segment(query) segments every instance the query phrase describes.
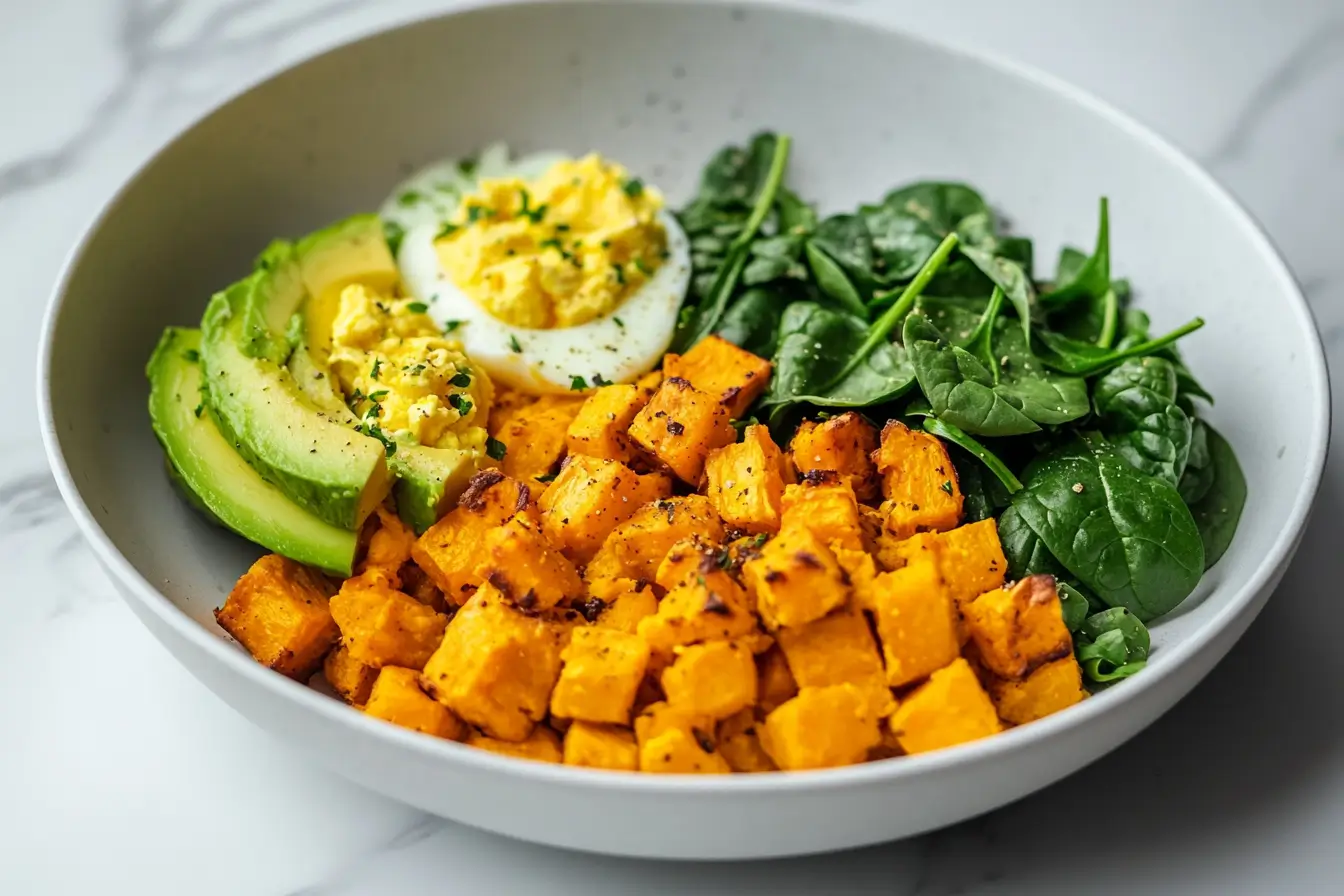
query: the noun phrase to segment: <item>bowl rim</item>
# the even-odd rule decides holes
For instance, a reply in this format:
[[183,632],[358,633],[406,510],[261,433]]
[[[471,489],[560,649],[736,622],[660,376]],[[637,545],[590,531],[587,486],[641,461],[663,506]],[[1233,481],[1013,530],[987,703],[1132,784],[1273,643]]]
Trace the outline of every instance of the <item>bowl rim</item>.
[[264,67],[158,143],[134,168],[86,225],[64,259],[42,320],[37,363],[37,395],[42,443],[58,489],[78,527],[127,600],[133,599],[176,635],[252,686],[269,689],[307,711],[430,761],[458,762],[480,772],[510,774],[536,783],[655,794],[782,794],[866,787],[1001,759],[1095,722],[1096,717],[1134,703],[1184,667],[1255,603],[1258,594],[1274,583],[1297,546],[1322,479],[1330,435],[1330,383],[1319,327],[1296,279],[1265,230],[1231,193],[1186,153],[1125,112],[1061,78],[1015,60],[939,38],[924,37],[878,21],[860,9],[819,4],[811,0],[639,0],[649,6],[742,8],[815,17],[819,21],[859,24],[935,51],[967,59],[1056,95],[1112,124],[1168,161],[1212,197],[1244,233],[1289,300],[1297,324],[1308,333],[1306,362],[1314,406],[1305,471],[1284,526],[1250,578],[1241,584],[1221,610],[1185,640],[1167,647],[1163,665],[1044,719],[984,739],[929,753],[832,769],[727,776],[657,775],[588,769],[519,760],[406,730],[370,717],[307,686],[265,668],[181,611],[124,557],[93,516],[73,480],[56,433],[51,395],[53,336],[70,283],[90,243],[116,207],[166,151],[211,116],[263,84],[291,70],[356,44],[428,22],[494,9],[573,5],[594,6],[624,4],[626,0],[466,0],[450,9],[396,15],[371,30],[321,44],[295,61]]

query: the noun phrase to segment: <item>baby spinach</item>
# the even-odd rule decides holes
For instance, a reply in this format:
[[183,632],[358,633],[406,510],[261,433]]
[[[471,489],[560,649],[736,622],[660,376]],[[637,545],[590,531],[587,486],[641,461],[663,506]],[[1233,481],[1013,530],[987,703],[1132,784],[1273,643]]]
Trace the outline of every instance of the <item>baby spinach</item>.
[[1094,682],[1103,683],[1127,677],[1144,668],[1150,649],[1150,635],[1141,620],[1124,608],[1111,608],[1087,617],[1077,631],[1077,657],[1087,678]]
[[1036,301],[1034,288],[1026,271],[1016,262],[987,250],[964,245],[961,251],[997,288],[1002,290],[1018,315],[1025,344],[1030,344],[1033,318],[1036,314]]
[[1022,489],[1022,484],[1007,466],[991,451],[978,441],[954,425],[933,416],[927,416],[923,422],[923,429],[927,432],[960,447],[980,461],[993,474],[1009,495],[1013,494]]
[[[1177,345],[1173,343],[1155,352],[1157,356],[1165,358],[1175,366],[1177,375],[1178,400],[1187,411],[1193,406],[1190,398],[1199,398],[1213,405],[1214,399],[1198,382],[1185,364]],[[1149,340],[1149,316],[1141,311],[1131,309],[1125,312],[1122,330],[1123,336],[1118,347],[1125,348]]]
[[1045,365],[1061,372],[1084,377],[1100,374],[1129,359],[1153,354],[1172,345],[1176,341],[1202,327],[1204,323],[1203,318],[1194,318],[1189,322],[1162,336],[1126,346],[1106,348],[1090,343],[1080,341],[1049,330],[1039,330],[1036,335],[1045,348],[1035,353]]
[[994,351],[993,338],[995,325],[1002,308],[1004,292],[996,286],[993,290],[989,301],[983,313],[963,346],[984,363],[997,385],[1001,375],[1001,365]]
[[1175,365],[1161,357],[1149,356],[1124,362],[1100,378],[1095,384],[1093,400],[1101,431],[1113,448],[1133,466],[1174,486],[1179,485],[1188,460],[1192,439],[1192,425],[1190,419],[1177,403],[1177,381]]
[[747,289],[727,308],[714,333],[730,342],[761,357],[772,357],[775,353],[782,315],[788,303],[788,297],[774,288],[756,286]]
[[1191,443],[1186,468],[1177,488],[1183,500],[1191,507],[1202,499],[1212,488],[1216,474],[1208,444],[1208,425],[1198,418],[1193,418]]
[[1144,621],[1173,610],[1193,590],[1204,570],[1204,545],[1194,518],[1172,485],[1138,471],[1101,440],[1094,439],[1087,442],[1077,441],[1030,465],[1023,490],[1015,494],[1012,509],[1034,531],[1047,551],[1070,573],[1109,606],[1128,608]]
[[868,318],[868,309],[858,291],[846,274],[843,268],[812,240],[806,243],[805,252],[808,264],[818,289],[847,311],[864,319]]
[[1231,544],[1247,498],[1247,484],[1243,472],[1231,446],[1213,427],[1204,424],[1211,467],[1213,471],[1212,483],[1204,496],[1190,505],[1204,548],[1204,564],[1207,569],[1219,560]]
[[1071,337],[1092,342],[1100,348],[1109,348],[1116,338],[1122,299],[1111,278],[1110,263],[1108,200],[1102,196],[1095,248],[1090,256],[1068,246],[1061,250],[1052,289],[1042,295],[1039,302],[1048,309],[1062,312],[1055,315],[1052,322]]
[[1088,599],[1081,591],[1069,583],[1057,580],[1056,584],[1062,612],[1066,628],[1071,632],[1077,632],[1082,625],[1091,609]]

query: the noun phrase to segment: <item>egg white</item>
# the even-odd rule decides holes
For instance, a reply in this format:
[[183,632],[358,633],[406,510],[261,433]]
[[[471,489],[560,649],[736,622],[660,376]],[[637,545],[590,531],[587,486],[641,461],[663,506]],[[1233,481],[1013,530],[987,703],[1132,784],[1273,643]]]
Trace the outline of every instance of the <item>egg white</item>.
[[[665,229],[668,257],[647,281],[610,314],[571,328],[533,329],[515,326],[496,318],[465,294],[442,270],[433,243],[442,223],[457,206],[440,211],[450,199],[442,190],[432,213],[397,201],[403,192],[446,182],[448,173],[459,174],[456,162],[439,163],[407,180],[385,204],[383,214],[406,228],[397,259],[406,292],[428,305],[430,315],[462,342],[466,355],[497,382],[531,393],[570,392],[578,376],[590,387],[600,382],[630,382],[657,366],[674,335],[679,311],[691,278],[690,243],[673,215],[664,209],[656,216]],[[563,156],[547,153],[527,157],[503,165],[491,150],[481,156],[476,176],[535,178]],[[457,199],[472,186],[457,191]]]

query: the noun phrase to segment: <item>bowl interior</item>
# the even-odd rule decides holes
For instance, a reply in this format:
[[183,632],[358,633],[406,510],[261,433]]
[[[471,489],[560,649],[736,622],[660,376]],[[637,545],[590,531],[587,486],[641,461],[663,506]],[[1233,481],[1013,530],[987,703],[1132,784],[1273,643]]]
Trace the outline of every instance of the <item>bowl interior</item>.
[[1195,373],[1219,401],[1207,415],[1236,447],[1250,482],[1250,496],[1234,546],[1189,602],[1155,628],[1154,668],[1163,665],[1167,646],[1190,637],[1225,610],[1283,533],[1324,448],[1323,367],[1314,329],[1290,279],[1253,226],[1188,163],[1145,135],[1064,89],[1005,72],[983,61],[866,26],[784,8],[612,3],[506,5],[399,29],[341,48],[271,79],[198,123],[147,165],[97,224],[75,260],[51,323],[47,370],[53,435],[88,514],[128,563],[182,612],[219,635],[211,613],[258,550],[203,523],[170,489],[146,414],[143,365],[163,325],[195,325],[210,293],[246,272],[254,254],[276,235],[297,235],[348,213],[374,209],[396,180],[417,165],[503,139],[520,149],[601,150],[663,188],[674,203],[686,197],[709,153],[762,127],[793,134],[792,183],[828,210],[853,206],[905,181],[930,177],[965,180],[977,186],[1021,231],[1036,238],[1038,272],[1051,268],[1060,242],[1091,245],[1098,195],[1111,197],[1113,265],[1136,283],[1139,303],[1160,331],[1199,314],[1209,325],[1181,344]]

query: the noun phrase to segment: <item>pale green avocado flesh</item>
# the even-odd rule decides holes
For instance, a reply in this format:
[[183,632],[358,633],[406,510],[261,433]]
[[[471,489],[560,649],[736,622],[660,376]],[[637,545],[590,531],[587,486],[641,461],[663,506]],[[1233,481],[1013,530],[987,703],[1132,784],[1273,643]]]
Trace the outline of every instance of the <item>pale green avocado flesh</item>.
[[334,525],[303,509],[257,472],[222,434],[201,397],[200,331],[168,327],[146,367],[151,386],[149,408],[152,425],[178,483],[200,507],[221,524],[258,545],[292,559],[342,575],[351,574],[357,547],[357,533]]

